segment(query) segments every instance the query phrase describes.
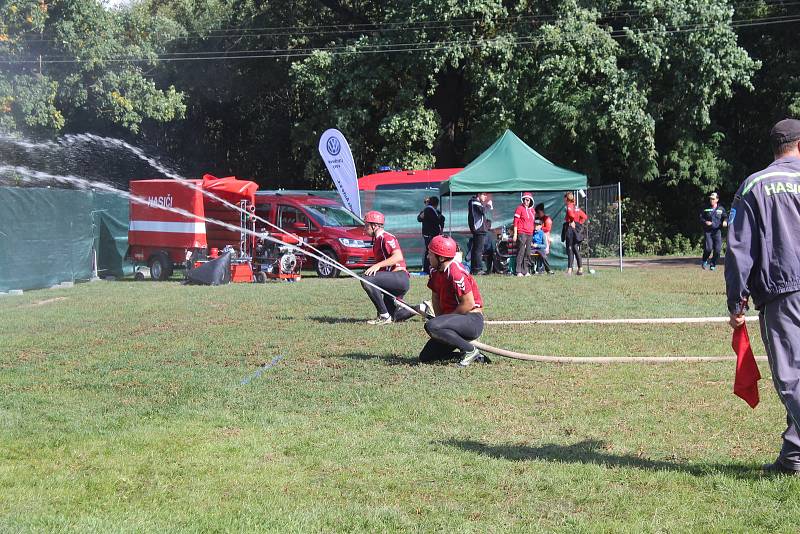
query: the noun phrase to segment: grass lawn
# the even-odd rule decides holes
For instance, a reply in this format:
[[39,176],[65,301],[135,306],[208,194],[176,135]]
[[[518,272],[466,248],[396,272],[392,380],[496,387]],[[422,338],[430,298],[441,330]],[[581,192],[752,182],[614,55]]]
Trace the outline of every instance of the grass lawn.
[[[103,282],[0,299],[0,531],[88,532],[315,531],[565,532],[796,531],[800,522],[800,479],[759,477],[756,467],[776,456],[785,417],[762,362],[761,405],[754,411],[732,394],[734,363],[585,365],[547,365],[494,358],[494,364],[458,369],[451,365],[412,366],[426,338],[421,321],[378,327],[362,324],[375,313],[356,281],[307,279],[297,283],[188,288],[176,282]],[[480,277],[488,319],[724,316],[723,273],[677,267],[603,271],[585,277]],[[487,326],[481,340],[492,345],[550,355],[731,355],[727,324],[694,325]],[[418,301],[427,295],[424,278],[413,278],[409,301]],[[283,359],[254,379],[257,368],[280,354]],[[756,353],[764,354],[755,325],[750,325]]]

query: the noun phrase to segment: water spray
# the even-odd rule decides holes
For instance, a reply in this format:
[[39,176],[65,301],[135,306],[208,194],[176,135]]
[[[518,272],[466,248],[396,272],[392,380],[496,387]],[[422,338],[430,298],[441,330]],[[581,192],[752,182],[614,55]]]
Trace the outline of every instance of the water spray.
[[[156,159],[148,157],[142,150],[118,139],[103,137],[92,134],[70,134],[62,138],[69,144],[86,141],[98,143],[105,146],[113,146],[125,149],[144,161],[161,173],[182,185],[199,192],[205,196],[265,224],[270,228],[281,232],[296,240],[300,246],[308,247],[314,254],[293,245],[293,249],[335,268],[397,300],[398,304],[416,313],[417,311],[384,289],[367,280],[305,241],[298,236],[284,229],[253,213],[248,212],[183,177],[160,164]],[[0,138],[8,141],[28,150],[32,150],[40,146],[51,147],[58,147],[64,145],[50,141],[38,145],[22,140],[6,136],[0,136]],[[44,173],[20,167],[13,167],[14,172],[31,174],[36,173],[44,178],[58,181],[58,177]],[[244,229],[246,233],[286,246],[284,242],[279,242],[261,233],[257,233]],[[242,229],[211,219],[207,220],[235,231],[241,231]],[[104,190],[121,193],[131,194],[114,188]],[[70,180],[82,181],[83,179],[76,177],[69,177]],[[110,187],[105,184],[99,183],[106,188]],[[192,213],[191,217],[198,217]],[[1,173],[4,167],[0,167]]]
[[[151,205],[146,199],[118,189],[101,182],[95,182],[74,176],[66,175],[59,176],[18,166],[0,165],[0,174],[13,171],[21,180],[29,183],[37,181],[48,180],[72,185],[80,189],[97,189],[119,195],[137,204],[149,206]],[[338,268],[341,266],[343,271],[388,295],[395,297],[383,289],[346,268],[322,253],[318,255],[304,250],[297,245],[289,244],[284,241],[272,237],[268,234],[260,233],[211,218],[198,216],[194,213],[180,208],[161,206],[151,206],[187,217],[199,219],[207,223],[211,223],[236,232],[242,232],[291,249]],[[396,299],[398,304],[405,307],[415,313],[419,312],[405,303],[400,299]],[[289,233],[290,236],[302,243],[299,237]]]

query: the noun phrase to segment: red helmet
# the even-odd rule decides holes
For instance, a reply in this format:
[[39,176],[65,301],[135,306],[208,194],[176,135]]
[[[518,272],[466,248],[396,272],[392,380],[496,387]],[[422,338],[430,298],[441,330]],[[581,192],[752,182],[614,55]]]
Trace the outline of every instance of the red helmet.
[[381,224],[381,225],[385,224],[385,219],[384,215],[380,212],[376,211],[370,211],[365,214],[364,221],[367,223]]
[[452,238],[441,235],[437,235],[432,239],[428,247],[429,250],[436,255],[447,258],[451,258],[455,257],[457,249],[457,244]]

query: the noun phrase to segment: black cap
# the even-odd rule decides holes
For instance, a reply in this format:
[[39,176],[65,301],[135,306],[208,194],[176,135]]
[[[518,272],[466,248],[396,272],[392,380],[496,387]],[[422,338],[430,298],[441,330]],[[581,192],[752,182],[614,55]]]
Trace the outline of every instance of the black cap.
[[535,222],[534,220],[535,225],[541,225],[543,224],[541,219],[535,219]]
[[774,145],[779,145],[800,139],[800,120],[794,119],[784,119],[775,124],[770,133],[770,139]]

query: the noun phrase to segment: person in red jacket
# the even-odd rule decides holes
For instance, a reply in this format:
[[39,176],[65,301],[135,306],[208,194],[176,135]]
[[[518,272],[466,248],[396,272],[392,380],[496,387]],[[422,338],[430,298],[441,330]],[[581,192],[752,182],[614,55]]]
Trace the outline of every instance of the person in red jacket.
[[567,192],[564,197],[564,201],[566,206],[566,211],[564,227],[562,231],[562,239],[566,244],[568,259],[568,266],[567,275],[573,275],[573,263],[577,263],[577,275],[583,275],[581,258],[580,253],[580,244],[584,238],[584,225],[589,217],[581,210],[575,206],[575,200],[573,192]]
[[540,203],[535,206],[535,212],[536,218],[542,221],[542,230],[548,238],[548,242],[550,239],[550,235],[553,223],[552,218],[546,215],[543,203]]
[[[409,289],[409,276],[403,254],[400,248],[399,242],[395,236],[384,230],[385,216],[376,210],[365,213],[365,233],[373,239],[373,249],[377,262],[365,270],[364,274],[371,283],[383,289],[398,298],[402,299]],[[362,286],[377,310],[377,318],[367,321],[370,324],[387,324],[402,318],[394,316],[398,308],[394,298],[363,282]],[[402,319],[408,318],[404,315]]]
[[427,285],[432,290],[432,305],[435,317],[425,322],[425,329],[431,339],[425,345],[419,355],[419,360],[424,363],[453,357],[457,348],[464,355],[458,366],[465,367],[476,361],[488,364],[488,359],[469,342],[478,338],[484,328],[483,303],[476,281],[460,262],[454,261],[457,245],[452,238],[440,235],[431,240],[428,250],[428,256],[431,266],[431,274]]
[[533,208],[533,198],[532,194],[528,192],[524,192],[521,197],[521,205],[516,208],[513,220],[513,234],[512,239],[517,245],[516,272],[517,276],[530,276],[529,269],[531,250],[531,241],[534,230],[535,211]]

